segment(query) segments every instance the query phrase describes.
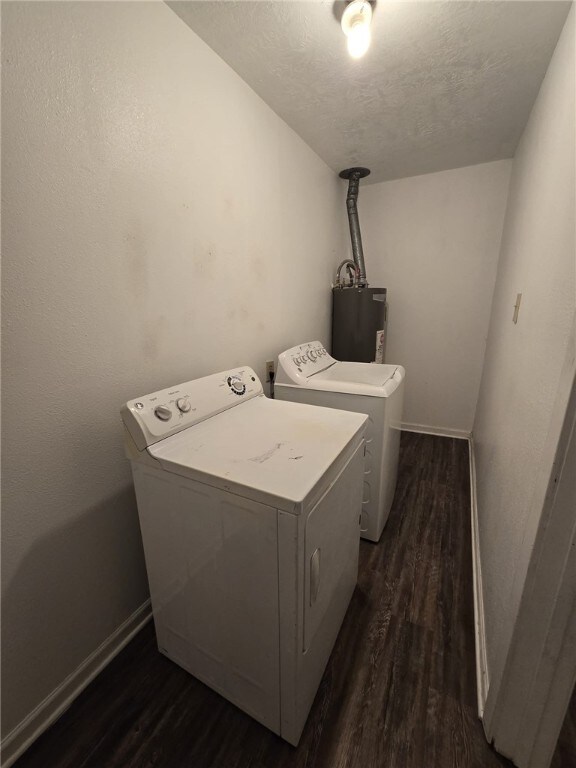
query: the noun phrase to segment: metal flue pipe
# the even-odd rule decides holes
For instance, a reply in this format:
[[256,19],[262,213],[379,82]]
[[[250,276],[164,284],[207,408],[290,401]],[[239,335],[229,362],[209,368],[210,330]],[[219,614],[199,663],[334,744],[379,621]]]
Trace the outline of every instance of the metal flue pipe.
[[351,240],[353,259],[358,268],[358,285],[363,286],[367,285],[366,273],[358,214],[357,205],[357,201],[359,189],[359,180],[364,177],[370,174],[370,170],[362,167],[353,167],[340,172],[339,176],[349,180],[349,184],[346,203],[347,207]]

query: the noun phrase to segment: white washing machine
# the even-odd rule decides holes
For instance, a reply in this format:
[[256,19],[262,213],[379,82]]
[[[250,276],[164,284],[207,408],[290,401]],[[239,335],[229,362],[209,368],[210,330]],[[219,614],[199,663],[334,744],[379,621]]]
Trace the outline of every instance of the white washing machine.
[[405,375],[403,366],[354,362],[340,362],[331,357],[319,340],[288,349],[279,356],[274,388],[276,399],[305,403],[364,413],[369,417],[366,433],[366,458],[362,513],[361,536],[375,542],[379,540],[389,515],[396,487]]
[[127,454],[131,461],[159,650],[289,743],[297,744],[357,580],[360,520],[358,513],[362,492],[366,416],[265,398],[257,374],[245,367],[202,378],[129,401],[122,409]]

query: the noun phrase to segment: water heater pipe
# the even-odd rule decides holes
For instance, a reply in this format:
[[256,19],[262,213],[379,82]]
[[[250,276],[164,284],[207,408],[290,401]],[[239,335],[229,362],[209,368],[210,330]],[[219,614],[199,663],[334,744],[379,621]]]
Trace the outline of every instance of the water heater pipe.
[[353,167],[340,172],[339,176],[349,180],[349,184],[346,202],[347,206],[353,258],[359,272],[358,281],[358,286],[364,286],[368,285],[366,277],[366,273],[358,214],[357,205],[357,201],[359,189],[359,179],[365,177],[370,174],[370,170],[362,167]]
[[341,277],[341,271],[345,265],[350,276],[350,286],[358,286],[359,270],[357,264],[352,260],[346,259],[341,262],[336,271],[335,287],[343,288],[345,284]]

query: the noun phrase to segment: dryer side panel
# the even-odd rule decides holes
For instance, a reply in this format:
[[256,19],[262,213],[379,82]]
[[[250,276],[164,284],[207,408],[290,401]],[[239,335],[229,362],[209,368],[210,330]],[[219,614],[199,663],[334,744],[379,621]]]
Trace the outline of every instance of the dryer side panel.
[[156,631],[160,650],[182,667],[276,733],[280,733],[277,525],[277,510],[198,482],[134,463],[133,472]]
[[[314,655],[316,645],[324,646],[328,636],[332,636],[331,645],[335,640],[357,581],[360,531],[360,501],[362,494],[364,454],[364,447],[360,445],[337,480],[307,516],[305,530],[305,542],[304,629],[301,652],[306,655]],[[326,661],[330,652],[331,646],[326,655]]]
[[[362,441],[321,498],[307,514],[300,515],[297,521],[299,525],[297,540],[295,526],[286,518],[280,529],[280,551],[286,550],[286,557],[280,556],[281,612],[283,655],[282,666],[282,737],[291,743],[297,745],[351,598],[357,581],[360,529],[360,515],[363,480],[364,442]],[[289,631],[290,619],[298,625]],[[293,587],[298,586],[295,600]],[[293,546],[293,554],[289,558],[288,553]]]

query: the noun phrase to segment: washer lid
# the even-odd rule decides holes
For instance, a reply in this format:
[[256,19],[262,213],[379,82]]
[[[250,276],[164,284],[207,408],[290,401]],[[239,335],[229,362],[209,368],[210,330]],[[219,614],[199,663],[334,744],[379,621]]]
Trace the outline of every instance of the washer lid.
[[306,498],[315,485],[354,441],[362,437],[367,415],[284,401],[269,400],[262,395],[223,412],[148,447],[148,451],[166,470],[291,511]]
[[311,341],[289,349],[279,355],[275,384],[279,388],[284,387],[301,387],[326,391],[380,397],[388,397],[401,385],[405,375],[403,366],[355,362],[340,362],[330,356],[320,341]]
[[323,371],[317,373],[307,379],[306,384],[308,388],[321,390],[380,397],[388,397],[394,392],[403,380],[405,373],[403,367],[394,365],[352,362],[336,362],[335,364]]

